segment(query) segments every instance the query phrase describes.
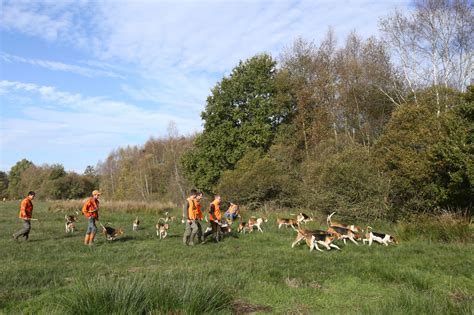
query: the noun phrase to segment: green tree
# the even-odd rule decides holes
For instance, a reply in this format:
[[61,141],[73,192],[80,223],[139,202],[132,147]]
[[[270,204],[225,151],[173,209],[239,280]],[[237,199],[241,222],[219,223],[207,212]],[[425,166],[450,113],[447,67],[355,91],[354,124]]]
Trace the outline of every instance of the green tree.
[[[450,199],[447,189],[453,182],[454,178],[449,175],[450,169],[465,172],[467,168],[460,165],[469,161],[468,149],[462,148],[468,140],[467,123],[463,123],[463,118],[455,113],[460,109],[459,105],[461,101],[459,93],[455,91],[438,87],[437,89],[431,88],[417,94],[417,102],[412,101],[397,108],[388,124],[386,129],[376,145],[376,153],[382,169],[389,177],[391,182],[390,198],[395,208],[405,212],[420,211],[433,211]],[[450,110],[438,115],[436,109],[440,105]],[[465,186],[464,179],[454,180],[461,181],[461,186]],[[444,95],[440,100],[439,95]]]
[[33,165],[34,164],[30,161],[25,159],[21,159],[23,160],[17,162],[10,170],[8,177],[9,183],[8,189],[8,193],[11,198],[21,198],[26,192],[20,190],[21,177],[23,172]]
[[252,57],[236,66],[229,77],[225,77],[213,88],[211,96],[208,97],[206,109],[201,115],[204,122],[204,132],[195,139],[195,149],[184,156],[182,161],[187,175],[197,187],[211,192],[219,179],[222,171],[232,169],[245,153],[252,149],[268,149],[272,143],[276,129],[291,115],[291,103],[285,98],[278,97],[276,63],[269,55],[263,54]]
[[1,171],[0,172],[0,197],[2,198],[7,197],[8,193],[8,186],[9,182],[8,180],[8,176],[5,172]]

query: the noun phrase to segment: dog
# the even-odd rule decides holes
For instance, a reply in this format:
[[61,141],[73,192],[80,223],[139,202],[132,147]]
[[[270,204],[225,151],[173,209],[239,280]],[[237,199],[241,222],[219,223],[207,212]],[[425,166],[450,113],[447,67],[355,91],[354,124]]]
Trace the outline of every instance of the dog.
[[160,239],[162,239],[166,238],[168,229],[169,229],[169,225],[168,223],[158,222],[156,225],[156,232]]
[[305,223],[305,224],[311,221],[313,221],[313,219],[314,218],[310,217],[304,213],[303,214],[302,212],[297,215],[297,220],[298,224]]
[[335,239],[333,235],[325,231],[319,230],[304,230],[298,227],[298,234],[295,241],[292,244],[292,248],[302,240],[305,239],[306,243],[311,251],[315,249],[322,252],[318,245],[319,244],[323,246],[328,250],[334,248],[340,251],[340,248],[334,244],[332,244]]
[[247,223],[248,222],[243,221],[242,216],[239,216],[239,224],[237,230],[238,234],[239,233],[245,234],[245,232],[249,232],[249,227]]
[[140,222],[138,216],[137,216],[133,223],[132,229],[134,230],[132,231],[138,231],[139,226]]
[[104,234],[104,235],[108,241],[112,241],[116,239],[119,236],[124,234],[124,232],[122,228],[115,229],[109,226],[105,226],[101,224],[101,225],[103,229],[102,234]]
[[364,245],[367,241],[369,244],[369,246],[371,246],[373,241],[375,241],[386,246],[390,243],[399,244],[397,240],[392,236],[388,234],[369,231],[373,228],[369,226],[366,227],[366,232],[364,240],[363,238],[363,243]]
[[337,240],[341,240],[341,238],[346,246],[346,239],[348,239],[354,243],[354,244],[359,245],[356,241],[361,239],[361,238],[360,234],[351,230],[351,229],[338,226],[330,226],[327,231],[329,233],[333,235]]
[[65,215],[65,221],[66,219],[65,228],[66,233],[75,233],[76,223],[78,220],[77,216],[73,215]]
[[257,230],[263,233],[261,226],[263,222],[268,222],[268,219],[251,217],[248,221],[248,226],[249,232],[252,232],[255,226],[257,229]]
[[297,219],[279,218],[277,218],[277,222],[279,230],[284,224],[285,226],[286,227],[291,226],[292,228],[296,230],[296,226],[297,228],[299,225],[299,221],[298,223]]
[[349,229],[353,232],[356,233],[362,234],[363,232],[363,231],[360,226],[343,224],[344,223],[335,223],[331,221],[331,217],[337,212],[334,212],[327,216],[327,223],[328,227],[330,227],[335,226],[344,228]]

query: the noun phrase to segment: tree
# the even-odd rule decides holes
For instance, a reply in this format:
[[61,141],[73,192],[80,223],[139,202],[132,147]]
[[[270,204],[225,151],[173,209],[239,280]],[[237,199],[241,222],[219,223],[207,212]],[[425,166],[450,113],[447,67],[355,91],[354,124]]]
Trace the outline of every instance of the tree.
[[269,55],[264,54],[253,57],[235,67],[229,77],[225,77],[212,89],[212,95],[208,97],[205,111],[201,115],[204,122],[204,132],[195,139],[195,149],[184,156],[182,160],[186,173],[196,186],[207,191],[212,191],[223,171],[232,169],[239,160],[251,149],[260,149],[267,150],[272,143],[278,126],[286,121],[291,111],[288,102],[279,103],[276,96],[278,92],[276,88],[276,63]]
[[8,196],[8,183],[9,185],[8,177],[7,173],[0,171],[0,198],[4,198]]
[[450,87],[462,91],[470,84],[472,77],[474,42],[474,13],[472,1],[468,0],[417,0],[415,4],[415,10],[406,15],[398,11],[380,21],[380,27],[386,41],[390,46],[399,62],[405,79],[413,94],[417,104],[416,95],[418,88],[433,86],[435,90],[438,116],[441,112],[439,86],[446,88]]
[[14,199],[23,197],[26,192],[21,190],[19,186],[21,181],[21,177],[23,172],[34,164],[30,161],[25,159],[21,159],[23,160],[17,162],[10,170],[8,177],[9,182],[8,191],[9,196]]

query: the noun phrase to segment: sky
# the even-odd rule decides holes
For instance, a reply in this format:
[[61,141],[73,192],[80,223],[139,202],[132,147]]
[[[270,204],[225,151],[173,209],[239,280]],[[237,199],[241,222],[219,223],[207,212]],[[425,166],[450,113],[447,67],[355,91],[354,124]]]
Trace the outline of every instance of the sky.
[[378,34],[378,20],[395,9],[406,10],[411,5],[409,0],[329,0],[275,1],[179,0],[169,1],[147,0],[119,0],[101,1],[67,0],[21,1],[0,0],[0,170],[7,171],[18,161],[25,158],[36,164],[63,164],[66,170],[82,173],[88,165],[95,165],[106,158],[112,150],[130,145],[142,145],[151,137],[167,137],[169,124],[175,124],[179,134],[190,135],[203,130],[200,113],[204,110],[211,88],[232,70],[239,62],[259,53],[270,53],[275,59],[299,37],[318,43],[332,26],[339,43],[351,32],[355,31],[364,38]]

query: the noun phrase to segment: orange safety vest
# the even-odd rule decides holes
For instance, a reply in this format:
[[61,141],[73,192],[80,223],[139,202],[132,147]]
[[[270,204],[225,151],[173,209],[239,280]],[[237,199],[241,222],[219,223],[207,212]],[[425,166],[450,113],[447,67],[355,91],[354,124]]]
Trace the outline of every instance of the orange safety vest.
[[[214,216],[210,213],[209,218],[211,220],[216,220],[220,221],[221,220],[220,203],[218,200],[214,200],[211,204],[212,205],[213,203],[214,207]],[[215,216],[215,218],[213,217]]]
[[203,218],[201,207],[201,205],[199,201],[197,200],[195,200],[196,204],[195,207],[196,205],[196,219],[202,220]]
[[195,220],[197,217],[197,210],[196,203],[197,201],[192,197],[190,197],[187,199],[188,203],[188,216],[189,220]]
[[[99,200],[96,200],[92,197],[90,197],[84,205],[82,209],[83,214],[87,217],[93,217],[97,219],[98,219],[98,212],[99,204]],[[98,211],[90,212],[88,211],[94,211],[92,210],[96,210]]]
[[31,201],[27,196],[26,198],[22,200],[20,209],[19,218],[24,219],[31,219],[32,217],[33,205]]

